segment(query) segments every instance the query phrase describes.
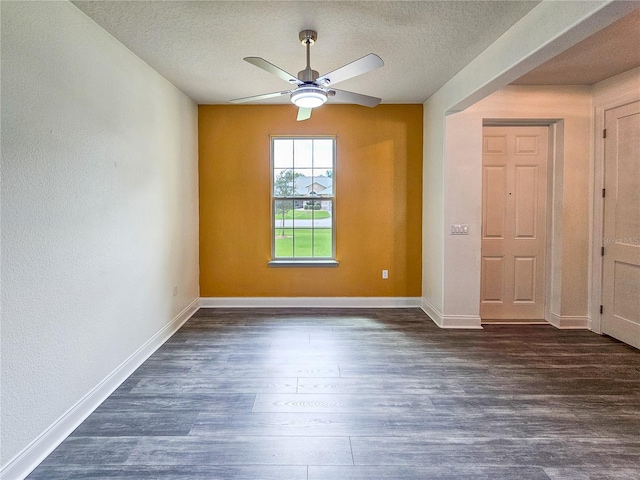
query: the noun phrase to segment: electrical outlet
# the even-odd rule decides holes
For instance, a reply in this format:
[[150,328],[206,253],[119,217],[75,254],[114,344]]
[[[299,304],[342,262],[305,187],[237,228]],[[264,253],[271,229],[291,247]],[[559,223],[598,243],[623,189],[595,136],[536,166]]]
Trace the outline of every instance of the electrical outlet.
[[388,279],[389,275],[389,274],[388,270],[382,270],[382,278],[384,279]]
[[173,297],[176,297],[178,293],[178,288],[179,287],[175,286],[173,288]]

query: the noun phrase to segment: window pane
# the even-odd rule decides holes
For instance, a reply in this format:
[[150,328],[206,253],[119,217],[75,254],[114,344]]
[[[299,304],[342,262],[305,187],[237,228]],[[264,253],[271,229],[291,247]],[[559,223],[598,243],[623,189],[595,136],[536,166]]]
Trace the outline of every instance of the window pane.
[[296,168],[294,175],[295,189],[296,195],[308,195],[311,190],[311,186],[313,179],[312,177],[313,171],[312,169],[300,169]]
[[[314,216],[314,212],[321,209],[321,199],[312,197],[308,200],[304,200],[304,209],[307,213],[306,218],[309,222],[313,220]],[[310,226],[309,224],[305,226]]]
[[321,199],[316,201],[320,207],[312,210],[313,214],[312,225],[315,228],[321,227],[324,228],[331,228],[332,224],[331,201]]
[[280,169],[278,170],[274,169],[274,178],[273,182],[274,190],[273,195],[277,197],[290,196],[295,194],[293,177],[294,179],[294,173],[292,169]]
[[274,168],[278,169],[287,168],[293,168],[293,139],[273,139],[273,153],[274,157],[273,160]]
[[275,208],[274,215],[274,226],[277,230],[275,231],[282,230],[287,227],[291,227],[291,221],[293,216],[294,206],[294,200],[276,200],[274,207]]
[[312,245],[313,229],[309,228],[295,228],[293,233],[294,239],[294,257],[312,257]]
[[332,228],[314,228],[313,251],[313,257],[332,257]]
[[313,175],[317,177],[324,177],[332,180],[333,176],[333,169],[331,168],[326,168],[322,167],[320,168],[315,168],[313,171]]
[[316,186],[315,190],[318,195],[331,196],[333,195],[333,191],[332,187],[333,183],[332,174],[332,170],[329,171],[329,175],[327,175],[327,169],[314,169],[313,172],[314,181]]
[[314,145],[314,166],[317,168],[333,168],[333,139],[316,139],[313,141]]
[[292,229],[282,229],[276,229],[275,244],[275,258],[291,258],[293,255],[293,238]]
[[312,149],[313,141],[310,139],[295,139],[294,144],[294,164],[295,168],[312,168]]

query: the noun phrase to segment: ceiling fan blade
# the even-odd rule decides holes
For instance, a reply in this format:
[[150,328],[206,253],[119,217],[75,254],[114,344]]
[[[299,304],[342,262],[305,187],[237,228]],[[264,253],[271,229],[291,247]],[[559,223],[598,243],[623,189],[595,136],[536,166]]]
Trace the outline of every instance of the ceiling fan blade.
[[349,103],[370,107],[375,107],[381,102],[380,98],[365,95],[336,89],[330,89],[335,93],[334,98],[340,102]]
[[292,84],[299,85],[305,83],[300,80],[287,72],[265,60],[259,57],[245,57],[244,60]]
[[330,86],[376,69],[385,65],[381,58],[374,54],[369,54],[361,58],[339,68],[318,78],[316,81],[319,85]]
[[308,119],[311,117],[312,109],[310,108],[306,108],[300,107],[298,110],[297,121],[303,121]]
[[282,91],[280,92],[276,92],[265,94],[246,97],[230,100],[231,103],[243,103],[262,100],[288,94],[292,91]]

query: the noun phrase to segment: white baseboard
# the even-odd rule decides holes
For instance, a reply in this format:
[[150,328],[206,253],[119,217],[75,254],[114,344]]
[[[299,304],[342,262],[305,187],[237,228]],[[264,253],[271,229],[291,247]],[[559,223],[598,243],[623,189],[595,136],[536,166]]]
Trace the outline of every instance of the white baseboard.
[[145,361],[181,327],[199,308],[200,299],[197,298],[113,371],[17,455],[0,469],[0,478],[8,480],[22,480],[30,473],[60,444],[112,393]]
[[552,313],[549,313],[549,317],[547,320],[550,324],[559,329],[589,329],[590,323],[591,323],[589,317],[585,316],[563,316]]
[[431,319],[435,324],[441,328],[443,328],[444,322],[442,313],[434,306],[424,298],[421,298],[421,308]]
[[425,299],[421,298],[421,308],[433,321],[438,327],[445,329],[482,329],[480,316],[452,315],[443,315],[438,309]]
[[281,308],[295,307],[316,308],[415,308],[420,307],[420,297],[202,297],[200,305],[203,308]]

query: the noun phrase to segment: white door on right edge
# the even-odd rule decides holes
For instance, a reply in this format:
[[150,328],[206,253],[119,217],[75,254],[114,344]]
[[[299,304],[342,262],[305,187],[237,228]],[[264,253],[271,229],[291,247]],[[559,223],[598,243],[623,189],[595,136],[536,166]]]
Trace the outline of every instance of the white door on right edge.
[[640,349],[640,100],[631,104],[605,111],[605,183],[604,216],[603,300],[602,332],[636,347]]
[[480,315],[482,320],[515,321],[544,319],[544,304],[547,191],[548,127],[526,126],[483,127],[483,198],[482,213],[481,296]]

